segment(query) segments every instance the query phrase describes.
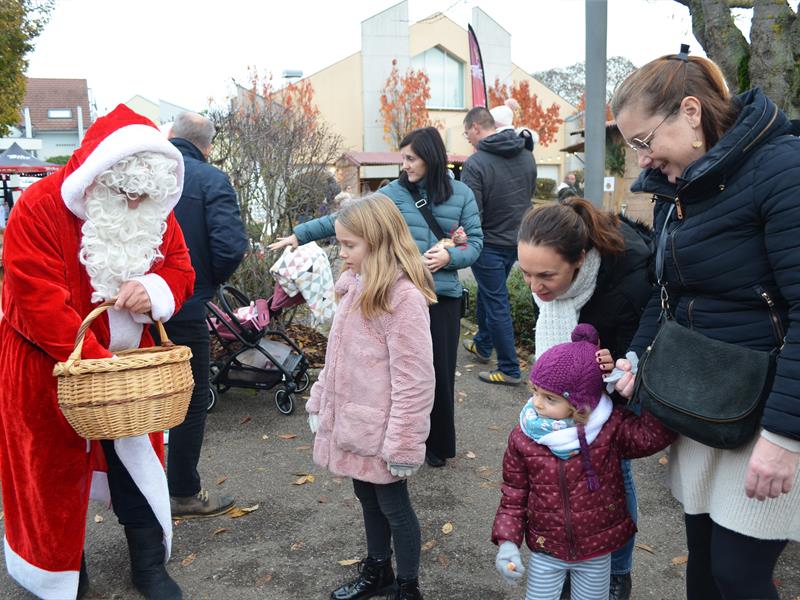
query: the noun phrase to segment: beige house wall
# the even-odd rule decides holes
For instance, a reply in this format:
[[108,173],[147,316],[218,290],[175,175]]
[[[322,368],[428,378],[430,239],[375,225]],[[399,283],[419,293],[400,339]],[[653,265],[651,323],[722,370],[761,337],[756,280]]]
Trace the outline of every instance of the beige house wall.
[[150,119],[155,123],[159,123],[159,105],[139,95],[136,95],[124,103],[124,104],[134,111]]
[[[323,118],[332,130],[343,137],[343,150],[363,151],[363,123],[361,56],[359,51],[308,77],[315,91],[314,101],[317,105]],[[463,136],[463,120],[467,112],[472,106],[468,45],[466,31],[452,20],[440,13],[409,26],[409,57],[412,58],[432,47],[439,47],[464,62],[464,96],[465,104],[464,109],[430,110],[430,117],[442,134],[448,152],[465,155],[471,154],[473,150]],[[554,102],[561,106],[561,118],[575,112],[576,108],[517,66],[512,64],[512,72],[501,82],[509,85],[518,81],[529,81],[533,93],[537,94],[543,106],[548,107]],[[563,177],[565,156],[557,150],[566,145],[566,132],[563,123],[558,132],[558,139],[547,147],[537,145],[534,151],[537,163],[556,165]]]
[[363,145],[361,64],[360,53],[356,53],[306,78],[314,88],[314,101],[317,105],[324,120],[332,130],[343,137],[343,150],[361,150]]

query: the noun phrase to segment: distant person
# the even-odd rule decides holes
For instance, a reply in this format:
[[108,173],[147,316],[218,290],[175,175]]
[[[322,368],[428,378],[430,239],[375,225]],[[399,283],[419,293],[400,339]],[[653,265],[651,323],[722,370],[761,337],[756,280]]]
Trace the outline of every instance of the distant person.
[[170,430],[167,474],[173,518],[211,517],[229,511],[233,506],[234,498],[212,493],[202,487],[198,467],[203,440],[209,397],[209,333],[205,318],[205,303],[212,299],[219,285],[225,283],[241,262],[248,244],[235,191],[224,173],[207,162],[215,132],[214,124],[206,117],[190,112],[182,112],[175,118],[168,138],[183,156],[185,168],[183,192],[174,212],[183,232],[196,275],[193,295],[165,326],[168,335],[175,343],[188,346],[192,351],[191,364],[195,385],[185,421]]
[[521,382],[507,283],[508,276],[517,259],[517,234],[522,217],[530,207],[535,189],[537,168],[532,154],[525,149],[524,141],[511,128],[497,131],[494,119],[486,108],[476,107],[469,111],[464,120],[465,136],[476,150],[463,164],[461,179],[473,192],[478,206],[484,238],[484,245],[478,260],[471,265],[477,286],[476,312],[479,330],[472,340],[464,340],[464,346],[477,361],[488,365],[493,350],[497,352],[497,369],[480,372],[479,379],[494,384],[516,385]]
[[[306,407],[311,432],[315,434],[313,456],[315,464],[330,470],[334,475],[352,477],[354,490],[362,506],[368,554],[359,565],[359,577],[330,593],[333,600],[353,600],[385,595],[400,587],[390,598],[400,600],[422,600],[418,580],[421,540],[419,523],[409,497],[407,480],[424,463],[435,386],[428,306],[436,301],[431,273],[423,266],[418,250],[398,208],[386,196],[374,194],[351,202],[336,215],[335,230],[346,269],[335,285],[339,303],[329,337],[324,369],[312,388]],[[397,581],[392,566],[392,547],[397,563]]]
[[[438,300],[429,307],[436,389],[429,436],[427,442],[426,462],[432,467],[445,467],[448,458],[455,457],[456,441],[454,402],[457,355],[460,336],[463,287],[457,270],[470,266],[479,255],[483,244],[483,237],[474,195],[467,186],[448,175],[446,150],[440,133],[433,126],[412,130],[400,143],[400,152],[403,162],[403,173],[380,191],[396,204],[409,227],[427,269],[432,273]],[[297,226],[293,235],[280,239],[268,247],[273,250],[327,237],[334,234],[335,215],[319,218]],[[431,223],[444,234],[440,235],[432,230]],[[450,245],[442,237],[454,242]],[[453,237],[460,239],[456,245]]]
[[575,172],[568,172],[557,188],[557,198],[559,202],[563,202],[566,199],[572,197],[579,197],[583,195],[577,182],[577,178]]
[[649,456],[667,447],[676,436],[647,412],[640,417],[625,407],[615,407],[605,391],[603,373],[596,359],[599,342],[598,332],[589,324],[578,324],[571,334],[571,342],[555,345],[538,357],[531,371],[533,394],[520,413],[518,423],[511,432],[503,461],[502,497],[492,528],[492,541],[499,546],[495,566],[504,578],[513,583],[522,579],[524,570],[519,550],[524,540],[531,552],[528,567],[526,600],[559,600],[567,572],[571,578],[571,599],[606,600],[609,596],[611,573],[611,553],[625,545],[637,529],[627,509],[620,460]]

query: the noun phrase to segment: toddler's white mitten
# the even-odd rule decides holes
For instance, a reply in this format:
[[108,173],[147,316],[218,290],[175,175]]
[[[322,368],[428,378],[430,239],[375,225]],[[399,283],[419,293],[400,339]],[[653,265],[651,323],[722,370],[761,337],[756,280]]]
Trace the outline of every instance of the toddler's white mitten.
[[513,585],[517,584],[522,577],[524,572],[521,556],[517,545],[510,541],[504,541],[499,547],[495,561],[495,566],[506,582]]

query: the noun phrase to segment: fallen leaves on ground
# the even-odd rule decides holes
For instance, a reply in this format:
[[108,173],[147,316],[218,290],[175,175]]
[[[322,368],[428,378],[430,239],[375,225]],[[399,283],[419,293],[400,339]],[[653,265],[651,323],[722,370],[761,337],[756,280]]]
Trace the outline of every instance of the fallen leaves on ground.
[[251,421],[251,416],[248,415],[241,419],[241,420],[239,424],[242,425],[243,425]]
[[481,478],[487,480],[491,480],[492,476],[492,469],[487,466],[480,466],[476,471],[477,475]]
[[455,375],[457,376],[461,376],[461,372],[457,370],[456,369]]
[[292,551],[296,551],[300,549],[304,544],[304,541],[301,540],[294,543],[290,546],[290,550]]
[[431,539],[423,544],[421,547],[422,552],[423,551],[427,551],[434,547],[437,543],[436,539]]
[[220,527],[213,531],[212,536],[216,536],[228,531],[228,528]]
[[181,565],[182,567],[186,567],[190,565],[195,561],[196,557],[196,553],[191,553],[185,558],[181,561]]
[[344,566],[351,566],[356,564],[360,562],[360,560],[358,559],[344,559],[346,560],[341,560],[337,561],[339,565]]
[[447,556],[444,554],[440,554],[437,558],[438,563],[444,568],[447,568],[449,564],[449,560]]
[[674,566],[679,566],[687,563],[688,561],[688,556],[684,555],[682,556],[678,556],[671,559],[671,564]]
[[454,528],[451,522],[447,522],[442,526],[441,530],[443,534],[448,535],[452,533],[454,529]]
[[256,579],[255,584],[256,587],[261,587],[272,580],[273,576],[271,573],[268,573],[263,575]]
[[669,459],[668,456],[664,455],[665,456],[660,457],[658,461],[660,465],[666,465],[669,463]]
[[277,436],[281,439],[285,440],[289,440],[293,439],[297,437],[297,434],[291,433],[287,433],[289,434],[280,434]]
[[307,451],[311,449],[311,446],[309,445],[300,445],[302,446],[297,446],[295,449],[298,451]]
[[311,368],[321,368],[324,366],[325,354],[327,343],[327,338],[314,328],[294,322],[286,328],[287,336],[296,341],[302,348],[303,352],[307,359]]
[[94,517],[94,522],[97,523],[101,523],[104,521],[104,517],[99,514],[96,514]]
[[495,431],[499,431],[501,430],[500,426],[496,425],[490,425],[489,427],[488,425],[488,430]]
[[468,451],[465,456],[469,459],[474,459],[476,458],[476,454],[474,452],[470,451]]
[[218,486],[223,484],[227,479],[228,477],[224,475],[218,478],[216,483],[217,483]]
[[294,481],[292,485],[303,485],[307,483],[313,483],[315,479],[313,475],[309,474],[294,474],[300,477]]
[[325,504],[329,503],[329,498],[326,496],[320,496],[317,501],[317,502],[321,504]]
[[642,543],[637,543],[636,542],[635,547],[639,549],[647,552],[652,554],[656,554],[655,553],[654,549],[650,546],[646,544]]
[[239,518],[250,513],[259,509],[260,504],[256,504],[249,507],[235,507],[227,513],[230,518]]
[[268,440],[269,438],[270,437],[266,434],[265,434],[263,435],[262,436],[262,440]]

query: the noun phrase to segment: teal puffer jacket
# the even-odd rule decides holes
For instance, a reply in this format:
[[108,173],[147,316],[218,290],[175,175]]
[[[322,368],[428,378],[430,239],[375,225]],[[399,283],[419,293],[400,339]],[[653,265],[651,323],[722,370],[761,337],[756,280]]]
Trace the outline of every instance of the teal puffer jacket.
[[[452,181],[453,193],[444,203],[430,205],[435,219],[445,233],[450,234],[461,225],[469,238],[466,245],[449,249],[451,260],[447,266],[432,274],[434,281],[437,295],[449,297],[460,297],[462,288],[456,271],[468,267],[477,260],[483,246],[483,237],[477,205],[472,191],[465,185],[458,181]],[[380,189],[380,193],[390,198],[400,210],[421,253],[425,252],[438,241],[420,212],[416,207],[412,195],[396,180]],[[335,214],[305,222],[295,227],[294,233],[301,244],[335,235],[334,225]],[[422,196],[427,197],[423,181],[417,185]]]

